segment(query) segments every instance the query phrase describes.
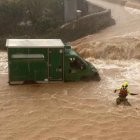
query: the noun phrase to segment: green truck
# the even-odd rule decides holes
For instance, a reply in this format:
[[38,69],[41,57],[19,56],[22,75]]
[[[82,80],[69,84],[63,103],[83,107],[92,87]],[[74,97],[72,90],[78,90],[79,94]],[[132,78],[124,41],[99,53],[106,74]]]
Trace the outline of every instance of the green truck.
[[71,49],[71,46],[64,45],[64,43],[59,39],[7,39],[6,44],[6,45],[8,52],[8,57],[9,79],[9,84],[20,84],[26,82],[32,81],[37,82],[60,81],[72,81],[87,80],[91,79],[96,80],[100,80],[100,77],[96,68],[90,63],[81,58],[78,53]]

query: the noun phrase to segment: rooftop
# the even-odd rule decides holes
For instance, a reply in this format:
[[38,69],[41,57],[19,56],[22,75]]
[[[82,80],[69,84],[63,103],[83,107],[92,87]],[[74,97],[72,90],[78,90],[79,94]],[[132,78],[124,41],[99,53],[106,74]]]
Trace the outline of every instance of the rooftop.
[[47,48],[63,48],[64,46],[64,45],[61,39],[7,39],[6,42],[6,47],[11,48],[36,48],[40,47]]

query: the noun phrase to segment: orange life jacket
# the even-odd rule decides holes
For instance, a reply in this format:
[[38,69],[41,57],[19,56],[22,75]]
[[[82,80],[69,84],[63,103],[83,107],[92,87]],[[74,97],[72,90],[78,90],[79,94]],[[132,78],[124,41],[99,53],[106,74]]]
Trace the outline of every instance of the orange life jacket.
[[127,96],[128,92],[126,87],[122,87],[120,90],[120,91],[119,95],[122,96]]

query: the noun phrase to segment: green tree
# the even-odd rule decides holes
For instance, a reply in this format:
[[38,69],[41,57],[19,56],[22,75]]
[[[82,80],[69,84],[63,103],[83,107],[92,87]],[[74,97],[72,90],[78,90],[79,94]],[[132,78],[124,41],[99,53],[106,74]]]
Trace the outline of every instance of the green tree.
[[1,36],[3,34],[14,32],[16,31],[18,23],[20,22],[23,16],[23,9],[19,2],[20,1],[14,1],[16,0],[10,1],[4,0],[6,1],[3,1],[0,5],[0,32]]
[[[43,34],[43,33],[47,33],[51,30],[53,30],[55,29],[62,24],[63,24],[64,11],[63,0],[2,0],[0,4],[0,34],[10,34],[18,32],[20,33],[23,31],[25,34],[26,30],[23,29],[27,29],[27,31],[27,35],[29,32],[30,31],[31,32]],[[22,25],[19,23],[25,23],[28,21],[31,21],[32,25],[32,26],[26,28],[25,26],[29,26],[27,24],[23,27],[19,26]],[[29,29],[30,27],[30,30],[28,30]]]
[[63,0],[40,0],[42,1],[36,0],[25,0],[23,1],[26,8],[26,10],[30,21],[31,19],[33,26],[37,32],[44,33],[48,31],[48,30],[56,28],[63,23],[64,9],[63,11],[64,7]]

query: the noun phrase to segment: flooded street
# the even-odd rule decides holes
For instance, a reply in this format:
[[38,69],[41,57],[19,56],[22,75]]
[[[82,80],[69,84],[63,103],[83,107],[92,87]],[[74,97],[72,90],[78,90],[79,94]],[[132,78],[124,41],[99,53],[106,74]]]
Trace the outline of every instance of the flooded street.
[[95,35],[91,35],[91,38],[87,37],[89,39],[93,38],[100,39],[108,38],[116,36],[118,36],[126,34],[137,34],[137,32],[140,32],[140,11],[131,8],[125,7],[115,4],[103,1],[104,0],[87,0],[94,3],[98,5],[100,5],[108,9],[111,9],[112,17],[115,19],[116,25],[109,27],[104,30],[100,31],[99,33]]
[[[140,140],[140,63],[140,16],[136,10],[135,14],[132,9],[109,3],[98,0],[89,0],[96,3],[101,4],[101,3],[108,8],[112,8],[113,16],[116,20],[117,24],[104,30],[99,33],[87,36],[72,43],[74,48],[87,60],[94,64],[99,71],[101,78],[101,82],[73,82],[59,83],[37,84],[27,85],[9,86],[8,81],[7,58],[6,52],[0,52],[0,127],[0,140],[75,140]],[[129,81],[129,88],[131,92],[139,94],[135,96],[128,95],[128,99],[132,106],[116,106],[115,101],[118,96],[114,93],[114,89],[120,87],[123,82]],[[116,13],[118,10],[123,13],[118,17]]]
[[137,93],[140,91],[139,82],[140,84],[140,75],[139,71],[140,67],[140,61],[138,60],[123,61],[113,60],[104,61],[102,60],[92,60],[92,58],[88,58],[90,62],[94,62],[96,66],[99,70],[102,80],[99,82],[82,82],[60,83],[41,84],[33,85],[9,86],[7,82],[7,74],[2,74],[0,82],[1,87],[0,90],[0,126],[1,124],[0,133],[0,138],[8,140],[28,139],[35,140],[33,139],[48,140],[67,140],[72,139],[81,140],[90,140],[94,139],[101,140],[116,140],[121,139],[125,140],[132,139],[138,140],[140,135],[139,133],[140,125],[140,94],[136,96],[129,96],[128,99],[132,106],[131,107],[123,106],[115,106],[115,100],[118,96],[113,92],[115,88],[121,85],[124,80],[129,81],[130,85],[130,91]]

